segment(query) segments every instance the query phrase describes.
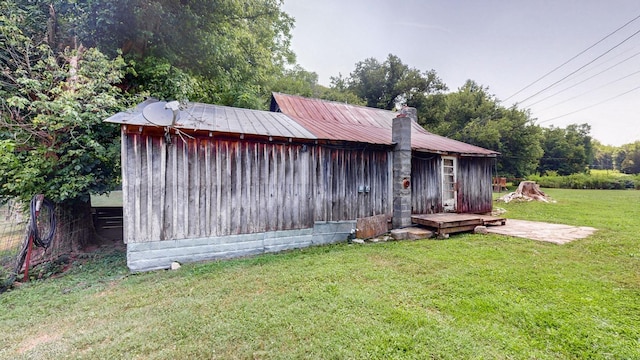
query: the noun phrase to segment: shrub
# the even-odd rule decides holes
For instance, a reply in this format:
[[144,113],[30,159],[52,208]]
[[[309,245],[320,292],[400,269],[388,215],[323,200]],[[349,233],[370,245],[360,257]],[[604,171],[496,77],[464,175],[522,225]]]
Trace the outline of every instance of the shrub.
[[528,180],[536,182],[540,187],[547,188],[585,189],[636,189],[640,190],[640,175],[633,176],[621,176],[614,174],[599,174],[593,175],[581,173],[564,176],[560,176],[554,173],[549,173],[545,176],[533,175],[527,177]]

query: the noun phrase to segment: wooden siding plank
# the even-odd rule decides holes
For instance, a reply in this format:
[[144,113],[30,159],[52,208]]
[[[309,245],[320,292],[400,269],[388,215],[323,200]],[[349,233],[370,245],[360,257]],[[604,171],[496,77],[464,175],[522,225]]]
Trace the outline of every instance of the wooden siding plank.
[[198,237],[199,213],[199,205],[200,199],[199,195],[200,189],[199,172],[200,168],[199,164],[200,160],[198,144],[196,139],[187,141],[188,171],[186,175],[188,185],[187,190],[188,196],[187,213],[186,217],[189,222],[187,230],[187,237]]
[[135,213],[131,205],[135,200],[135,195],[130,187],[132,174],[133,165],[130,154],[133,152],[131,139],[133,135],[128,135],[125,131],[126,127],[122,126],[121,129],[121,165],[123,172],[122,186],[123,190],[123,237],[124,243],[135,242],[133,220]]
[[276,150],[276,161],[278,176],[274,181],[276,181],[275,185],[277,189],[276,203],[277,225],[276,229],[284,229],[286,226],[284,215],[284,211],[283,206],[286,201],[286,165],[285,150],[283,146],[278,146]]
[[134,140],[133,169],[134,173],[133,192],[136,195],[134,199],[134,220],[133,227],[136,241],[145,241],[144,235],[141,228],[141,220],[142,216],[141,209],[142,209],[141,202],[141,193],[140,188],[142,167],[141,160],[141,146],[140,142],[141,140],[139,135],[135,135],[133,139]]
[[[355,220],[356,218],[387,213],[389,152],[295,144],[278,144],[208,138],[186,139],[175,136],[171,144],[166,143],[163,137],[143,136],[139,134],[126,134],[123,138],[123,188],[129,199],[124,210],[133,216],[125,217],[126,238],[136,242],[155,240],[165,240],[308,228],[312,227],[315,221]],[[370,192],[358,193],[359,185],[370,187]]]
[[223,170],[222,153],[220,150],[221,144],[217,141],[214,145],[215,152],[214,157],[215,161],[216,185],[216,216],[215,227],[216,231],[212,234],[215,236],[222,236],[222,230],[221,232],[223,222],[222,218],[224,209],[222,207],[223,195],[222,174]]
[[[153,187],[153,175],[152,142],[152,138],[147,135],[144,139],[142,146],[143,168],[141,180],[141,191],[143,195],[141,198],[143,201],[142,205],[144,217],[149,218],[153,216],[153,195],[152,191]],[[150,240],[153,239],[152,233],[153,229],[153,221],[145,221],[142,227]]]
[[169,173],[167,176],[167,199],[165,203],[165,219],[170,220],[165,223],[165,232],[167,235],[167,239],[175,239],[175,225],[178,221],[177,214],[178,199],[177,198],[177,146],[174,144],[166,144],[168,156],[168,168]]
[[242,178],[241,182],[242,186],[242,211],[240,220],[241,222],[241,233],[249,233],[253,232],[252,225],[253,219],[252,214],[251,183],[251,169],[253,165],[251,161],[251,151],[252,143],[243,143],[242,160]]
[[232,167],[233,163],[232,150],[232,144],[225,142],[223,152],[225,170],[223,174],[223,184],[225,188],[223,202],[224,209],[222,210],[224,222],[222,226],[222,235],[228,235],[233,233],[231,227],[233,216],[233,184]]
[[269,195],[268,206],[269,211],[268,218],[268,231],[275,231],[278,227],[278,212],[277,208],[276,200],[278,196],[278,191],[277,184],[278,178],[277,151],[278,149],[270,145],[268,148],[267,156],[269,160],[269,169],[268,171],[270,175],[268,183],[268,191]]
[[201,236],[205,236],[212,233],[212,210],[213,206],[212,204],[213,188],[212,186],[213,180],[211,157],[211,142],[202,140],[202,143],[204,147],[204,182],[205,186],[204,203],[204,216],[203,223],[204,229],[201,233]]
[[492,189],[491,180],[493,165],[493,159],[481,158],[470,158],[464,157],[459,159],[458,164],[458,212],[479,213],[486,212],[490,212],[492,208]]

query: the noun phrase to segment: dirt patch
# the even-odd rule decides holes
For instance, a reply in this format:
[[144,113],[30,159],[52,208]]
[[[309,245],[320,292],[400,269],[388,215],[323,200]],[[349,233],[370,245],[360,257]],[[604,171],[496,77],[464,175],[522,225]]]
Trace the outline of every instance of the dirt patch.
[[18,348],[18,353],[23,354],[29,352],[38,347],[58,341],[62,338],[62,335],[58,333],[53,332],[51,333],[47,333],[39,334],[38,336],[30,337],[26,339],[22,342]]
[[590,227],[582,227],[559,224],[555,224],[512,219],[508,219],[505,225],[499,226],[487,227],[487,232],[492,233],[530,239],[533,240],[549,242],[557,244],[564,244],[576,240],[585,238],[593,234],[597,229]]

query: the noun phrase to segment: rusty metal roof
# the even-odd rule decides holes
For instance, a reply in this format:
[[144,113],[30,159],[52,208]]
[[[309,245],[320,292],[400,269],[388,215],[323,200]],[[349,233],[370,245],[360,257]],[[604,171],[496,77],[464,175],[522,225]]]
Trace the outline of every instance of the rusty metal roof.
[[[392,145],[392,121],[398,114],[390,111],[323,100],[307,98],[279,93],[273,93],[271,111],[279,111],[293,118],[319,139],[370,143],[377,144]],[[430,133],[414,121],[412,127],[412,146],[413,150],[440,153],[449,153],[465,155],[496,156],[498,152],[486,149]]]
[[[217,132],[317,140],[344,141],[386,145],[392,146],[392,123],[397,114],[391,111],[278,93],[273,93],[271,112],[198,103],[181,104],[177,110],[175,123],[173,123],[173,113],[166,103],[150,98],[133,109],[113,115],[104,121],[128,125],[157,126],[162,127],[170,124],[176,128]],[[419,151],[479,156],[497,156],[497,152],[468,144],[430,133],[414,121],[412,127],[412,149]]]
[[[318,138],[293,119],[282,113],[246,109],[231,107],[190,102],[180,106],[174,126],[180,129],[200,130],[225,133],[233,133],[303,139],[316,139]],[[166,108],[166,103],[151,99],[139,104],[136,108],[116,114],[105,120],[107,122],[132,125],[153,126],[166,126],[171,123],[173,113],[171,109]]]

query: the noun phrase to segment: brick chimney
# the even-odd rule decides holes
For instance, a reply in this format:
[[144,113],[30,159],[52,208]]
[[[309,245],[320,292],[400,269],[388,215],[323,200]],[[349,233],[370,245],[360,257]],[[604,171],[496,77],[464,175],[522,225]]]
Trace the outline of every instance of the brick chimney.
[[392,130],[392,141],[396,144],[393,153],[393,215],[392,222],[393,228],[399,228],[406,227],[411,225],[411,200],[412,196],[411,189],[411,169],[412,165],[411,136],[412,121],[417,121],[417,112],[415,108],[403,107],[399,115],[393,119]]

